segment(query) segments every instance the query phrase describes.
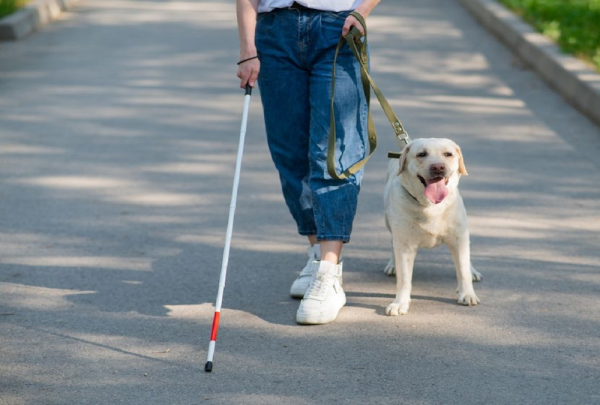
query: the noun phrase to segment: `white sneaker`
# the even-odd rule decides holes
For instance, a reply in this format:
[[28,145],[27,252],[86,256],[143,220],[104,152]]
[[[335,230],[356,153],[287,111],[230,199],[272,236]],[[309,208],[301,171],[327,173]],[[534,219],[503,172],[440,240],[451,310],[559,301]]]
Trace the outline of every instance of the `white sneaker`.
[[320,244],[316,244],[308,248],[308,254],[309,258],[307,263],[296,280],[293,283],[290,290],[290,295],[295,298],[303,298],[305,294],[308,289],[312,276],[317,270],[319,266],[320,260]]
[[311,279],[309,287],[298,309],[296,321],[300,324],[324,324],[333,321],[337,316],[341,308],[345,305],[346,301],[345,294],[340,282],[342,271],[342,264],[335,264],[325,261],[321,261],[317,270]]

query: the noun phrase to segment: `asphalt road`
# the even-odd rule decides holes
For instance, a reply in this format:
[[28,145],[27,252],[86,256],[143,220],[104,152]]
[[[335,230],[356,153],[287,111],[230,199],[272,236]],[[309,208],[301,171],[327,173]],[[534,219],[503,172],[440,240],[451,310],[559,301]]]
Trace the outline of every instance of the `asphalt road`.
[[446,248],[420,252],[416,262],[412,305],[408,316],[386,317],[384,309],[393,299],[395,281],[383,274],[390,245],[382,214],[382,194],[387,151],[396,146],[383,114],[375,107],[381,145],[367,167],[352,243],[345,248],[345,287],[349,301],[335,322],[322,326],[297,326],[294,320],[298,302],[288,297],[289,286],[305,262],[305,241],[297,235],[279,191],[278,179],[267,152],[258,93],[253,96],[225,298],[213,373],[203,371],[221,262],[243,99],[235,74],[238,55],[234,3],[226,0],[180,1],[86,0],[71,13],[23,41],[0,44],[0,405],[36,404],[600,404],[600,186],[600,129],[570,107],[492,37],[454,0],[384,1],[369,19],[373,75],[413,137],[449,137],[461,144],[470,176],[462,178],[461,188],[469,216],[473,262],[485,279],[475,287],[482,304],[465,308],[454,303],[455,274]]

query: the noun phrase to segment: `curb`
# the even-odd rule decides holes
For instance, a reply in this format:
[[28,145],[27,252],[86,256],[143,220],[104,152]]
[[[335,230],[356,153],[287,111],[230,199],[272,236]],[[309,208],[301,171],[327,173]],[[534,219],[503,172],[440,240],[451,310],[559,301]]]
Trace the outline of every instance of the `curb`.
[[600,75],[576,58],[562,53],[552,41],[535,31],[521,19],[495,0],[459,0],[462,5],[473,14],[478,21],[504,43],[521,59],[541,76],[546,82],[563,96],[566,100],[598,125],[600,125]]
[[0,19],[0,41],[17,40],[22,38],[59,17],[60,13],[69,9],[75,5],[81,0],[35,0],[7,17]]

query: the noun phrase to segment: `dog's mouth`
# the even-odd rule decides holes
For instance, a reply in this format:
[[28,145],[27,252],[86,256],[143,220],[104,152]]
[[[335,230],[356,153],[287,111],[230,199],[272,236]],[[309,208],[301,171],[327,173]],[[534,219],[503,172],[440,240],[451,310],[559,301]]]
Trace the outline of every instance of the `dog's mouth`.
[[449,193],[447,186],[450,178],[441,177],[437,177],[426,180],[423,176],[418,175],[419,180],[420,180],[424,187],[424,193],[427,198],[434,204],[439,204],[446,198]]

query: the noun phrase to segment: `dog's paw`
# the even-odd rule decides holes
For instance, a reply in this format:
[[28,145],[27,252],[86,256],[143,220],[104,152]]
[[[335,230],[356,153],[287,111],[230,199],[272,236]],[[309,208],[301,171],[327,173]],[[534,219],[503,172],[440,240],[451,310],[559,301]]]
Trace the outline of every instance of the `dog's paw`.
[[408,313],[409,305],[408,303],[402,304],[398,304],[400,303],[393,302],[393,303],[389,305],[386,309],[386,314],[390,316],[404,315]]
[[394,276],[396,273],[395,265],[395,261],[394,258],[391,258],[386,266],[384,270],[384,273],[389,276]]
[[480,301],[478,297],[476,296],[474,292],[469,292],[471,293],[459,293],[459,296],[457,302],[458,304],[468,306],[473,306],[477,305]]
[[474,282],[478,282],[482,280],[482,274],[477,271],[472,265],[471,268],[472,279]]

